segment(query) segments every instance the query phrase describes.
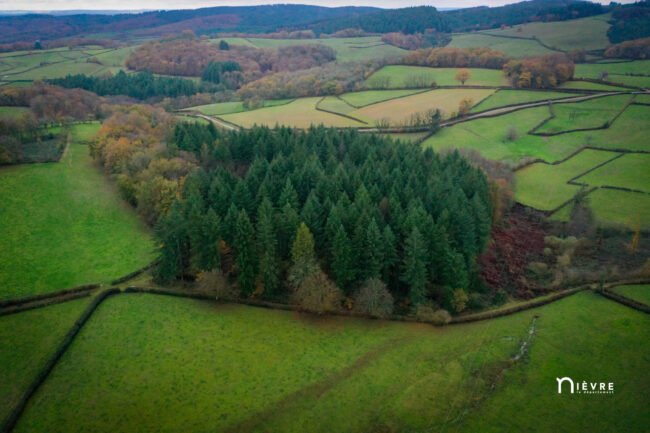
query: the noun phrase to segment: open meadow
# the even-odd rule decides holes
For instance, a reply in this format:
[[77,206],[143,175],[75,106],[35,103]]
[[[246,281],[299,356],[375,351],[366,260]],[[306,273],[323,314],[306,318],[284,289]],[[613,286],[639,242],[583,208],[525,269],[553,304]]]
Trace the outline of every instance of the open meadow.
[[[382,87],[395,88],[422,88],[433,87],[432,84],[440,86],[458,86],[462,84],[454,78],[461,68],[433,68],[416,66],[394,65],[390,65],[384,67],[376,72],[366,80],[366,84],[371,88],[378,88]],[[467,68],[472,76],[464,84],[478,86],[507,86],[508,82],[502,71],[493,69]]]
[[3,230],[0,241],[3,246],[0,251],[0,299],[16,298],[110,280],[131,272],[149,263],[153,257],[153,245],[148,231],[132,210],[117,196],[115,188],[95,165],[89,155],[88,146],[83,143],[97,130],[99,124],[84,124],[73,127],[71,140],[60,162],[6,167],[0,169],[0,197],[4,204],[0,209],[0,223],[12,230]]

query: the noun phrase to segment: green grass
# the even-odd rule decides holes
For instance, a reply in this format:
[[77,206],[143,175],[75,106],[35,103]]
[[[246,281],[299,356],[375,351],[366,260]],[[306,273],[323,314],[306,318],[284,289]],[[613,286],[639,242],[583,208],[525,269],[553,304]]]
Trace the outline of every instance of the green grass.
[[0,115],[3,115],[13,117],[18,116],[24,113],[26,113],[30,111],[28,107],[5,106],[0,106]]
[[615,83],[619,83],[623,85],[638,87],[644,89],[650,89],[650,76],[639,76],[619,75],[615,75],[611,74],[613,75],[609,75],[608,80]]
[[644,285],[618,286],[610,290],[619,294],[642,303],[646,305],[650,306],[650,285]]
[[580,190],[580,186],[567,184],[570,179],[616,156],[616,153],[599,151],[587,149],[566,161],[556,165],[551,165],[540,163],[536,163],[517,171],[515,175],[516,188],[515,199],[522,204],[541,210],[550,210],[555,208],[570,199]]
[[400,140],[408,142],[418,142],[425,138],[429,133],[427,132],[421,132],[417,133],[393,133],[385,134],[383,135],[389,137],[395,140]]
[[555,113],[555,117],[551,119],[535,131],[537,133],[556,133],[575,129],[598,128],[602,127],[615,118],[617,114],[623,110],[633,97],[630,95],[618,95],[592,99],[577,103],[561,103],[553,104],[553,109]]
[[414,94],[420,92],[420,90],[370,90],[368,91],[364,91],[348,93],[342,95],[340,97],[353,106],[358,107],[362,107],[371,104]]
[[530,37],[536,37],[545,44],[556,49],[564,50],[568,51],[576,49],[595,50],[607,48],[610,44],[606,34],[610,25],[600,17],[590,17],[566,21],[544,22],[537,22],[513,26],[502,30],[496,29],[483,32],[501,36]]
[[586,81],[568,81],[561,84],[558,88],[565,89],[589,90],[606,91],[630,91],[630,89],[609,85],[599,83],[595,83]]
[[73,287],[78,285],[109,280],[128,273],[148,263],[152,258],[153,245],[148,232],[134,213],[118,197],[115,188],[94,164],[88,153],[88,147],[77,142],[87,138],[98,124],[75,127],[80,135],[70,145],[60,162],[8,167],[0,170],[0,198],[3,204],[0,208],[0,225],[12,228],[1,232],[0,239],[0,299],[16,298]]
[[323,124],[327,126],[340,127],[355,127],[364,126],[364,124],[344,117],[316,110],[315,105],[323,98],[317,97],[301,98],[287,104],[259,109],[240,113],[228,114],[220,116],[225,120],[244,127],[250,127],[255,124],[273,127],[277,124],[291,126],[299,128],[307,128],[311,125]]
[[335,96],[329,96],[322,99],[318,104],[318,108],[325,110],[346,115],[356,110],[356,107],[349,104],[342,99]]
[[448,116],[453,112],[457,111],[461,100],[465,98],[471,99],[475,102],[480,101],[495,91],[492,89],[439,89],[400,98],[370,105],[352,112],[353,116],[373,123],[385,119],[389,119],[391,124],[398,124],[407,121],[411,115],[433,109],[440,109],[444,116]]
[[[125,295],[107,300],[94,315],[26,409],[15,431],[199,432],[210,426],[210,431],[440,431],[577,431],[582,426],[610,422],[609,413],[617,413],[617,431],[638,432],[645,431],[645,399],[630,397],[643,394],[649,380],[641,373],[648,361],[641,349],[650,335],[650,321],[646,315],[591,293],[581,293],[540,308],[489,321],[438,329],[429,326],[340,318],[320,318],[234,305],[219,306],[190,300],[148,295]],[[557,396],[555,377],[614,381],[617,392],[609,397]],[[508,361],[526,338],[534,315],[539,315],[527,359],[511,366]]]
[[[630,192],[599,188],[588,195],[589,201],[589,205],[593,212],[596,220],[603,226],[621,226],[629,228],[633,228],[639,226],[646,230],[650,230],[650,195]],[[553,214],[551,218],[558,221],[567,221],[569,218],[570,206],[565,206],[557,212]]]
[[191,122],[197,122],[201,124],[206,124],[206,125],[210,123],[209,121],[203,118],[189,116],[181,115],[176,115],[175,118],[180,121]]
[[[248,110],[243,107],[243,103],[240,101],[236,101],[232,102],[226,102],[190,107],[186,110],[196,110],[206,115],[211,116],[243,112]],[[292,101],[291,99],[284,99],[282,100],[273,100],[263,101],[263,107],[269,107],[286,104]]]
[[377,36],[371,36],[369,37],[347,38],[311,39],[281,39],[247,38],[247,45],[251,45],[257,48],[278,48],[283,46],[287,46],[307,44],[318,44],[330,47],[335,50],[338,63],[376,59],[387,57],[402,57],[407,51],[381,42],[381,37]]
[[[455,80],[455,76],[460,68],[434,68],[414,66],[392,65],[383,67],[367,79],[366,83],[370,88],[377,87],[378,83],[384,83],[387,79],[390,88],[410,87],[430,87],[433,82],[441,86],[450,86],[461,85],[461,83]],[[501,70],[472,68],[468,68],[471,74],[471,78],[464,84],[470,85],[495,86],[504,86],[508,85],[508,81]],[[427,83],[422,86],[419,82]]]
[[500,90],[495,93],[473,108],[471,112],[478,112],[513,104],[521,104],[551,99],[565,98],[574,96],[578,96],[575,94],[562,92],[542,91],[514,90]]
[[634,74],[641,74],[650,75],[650,60],[637,60],[631,62],[609,63],[605,64],[601,63],[588,63],[576,64],[574,76],[580,78],[585,78],[598,79],[603,71],[607,72],[611,75],[616,74],[608,79],[614,82],[613,78],[617,75]]
[[623,156],[577,179],[576,182],[583,182],[595,186],[603,186],[603,185],[620,187],[643,191],[650,194],[650,154],[624,154]]
[[0,363],[3,367],[0,371],[0,419],[4,420],[45,362],[55,349],[89,302],[87,298],[59,304],[15,314],[0,317]]
[[544,47],[535,41],[531,40],[506,38],[489,36],[478,33],[465,33],[453,35],[451,42],[446,46],[458,48],[486,47],[504,52],[506,55],[517,58],[522,57],[550,54],[555,52]]

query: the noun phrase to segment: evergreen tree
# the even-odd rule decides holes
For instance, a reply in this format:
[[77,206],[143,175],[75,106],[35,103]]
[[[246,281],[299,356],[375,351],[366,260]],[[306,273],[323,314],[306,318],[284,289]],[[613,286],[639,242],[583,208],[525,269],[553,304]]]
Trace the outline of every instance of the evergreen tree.
[[223,221],[223,226],[222,237],[226,244],[232,246],[234,241],[234,235],[236,230],[237,220],[239,213],[239,211],[235,205],[231,203],[229,208]]
[[201,229],[202,234],[199,240],[197,251],[198,255],[198,259],[197,263],[200,270],[211,271],[220,268],[221,252],[221,248],[220,243],[221,239],[220,220],[215,211],[210,207],[202,220]]
[[352,249],[350,241],[342,224],[339,224],[338,228],[334,237],[332,245],[331,254],[332,258],[331,263],[332,272],[334,273],[336,284],[348,294],[350,284],[354,281],[355,277],[354,261],[352,255]]
[[298,287],[304,279],[318,268],[314,246],[314,237],[303,221],[300,225],[296,233],[296,237],[291,249],[292,267],[289,274],[289,281],[294,287]]
[[257,255],[255,249],[255,231],[246,212],[242,209],[238,214],[234,239],[234,247],[236,251],[236,262],[238,278],[237,279],[241,292],[246,296],[251,295],[255,289],[255,280],[257,273]]
[[289,257],[290,248],[294,241],[296,232],[300,224],[299,217],[295,209],[287,202],[283,207],[278,215],[276,225],[278,229],[278,245],[279,257],[283,259]]
[[156,274],[158,280],[164,283],[168,283],[183,275],[188,264],[189,248],[189,241],[187,233],[187,224],[182,212],[180,202],[177,201],[172,204],[170,211],[166,217],[163,217],[157,227],[156,235],[161,245],[159,253],[159,262],[156,270]]
[[366,229],[365,244],[363,253],[364,263],[367,270],[366,274],[366,278],[381,278],[381,272],[383,265],[384,257],[383,242],[381,233],[375,219],[371,219],[370,223]]
[[296,191],[290,179],[287,177],[284,187],[282,191],[278,200],[278,206],[283,208],[285,204],[289,203],[294,210],[298,209],[299,205],[298,196]]
[[386,225],[382,234],[383,242],[383,253],[382,276],[383,281],[390,284],[391,276],[393,275],[394,269],[398,262],[397,245],[397,241],[395,236],[389,225]]
[[414,227],[411,232],[405,243],[404,250],[403,272],[400,279],[409,286],[409,297],[412,303],[416,305],[422,303],[426,300],[426,294],[427,274],[425,256],[426,258],[426,247],[425,242],[417,227]]
[[258,210],[257,217],[257,243],[259,250],[259,275],[262,283],[267,294],[271,294],[275,292],[279,285],[279,260],[277,254],[277,246],[276,231],[274,225],[274,213],[272,205],[268,198],[264,198]]

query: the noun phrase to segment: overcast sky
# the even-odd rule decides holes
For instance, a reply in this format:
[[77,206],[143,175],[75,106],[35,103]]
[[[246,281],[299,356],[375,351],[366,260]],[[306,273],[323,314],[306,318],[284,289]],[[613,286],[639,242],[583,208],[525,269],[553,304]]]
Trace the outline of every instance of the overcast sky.
[[[501,0],[301,0],[281,0],[277,1],[261,0],[226,0],[222,1],[196,0],[106,0],[91,2],[87,0],[0,0],[0,10],[22,10],[45,11],[79,9],[112,10],[173,9],[190,9],[215,6],[234,6],[282,3],[311,4],[331,7],[351,5],[358,6],[371,6],[389,8],[394,8],[421,5],[431,5],[441,8],[455,7],[454,8],[484,5],[491,6],[498,6],[517,1]],[[622,3],[630,3],[634,0],[617,0]],[[599,3],[608,4],[610,0],[600,0]]]

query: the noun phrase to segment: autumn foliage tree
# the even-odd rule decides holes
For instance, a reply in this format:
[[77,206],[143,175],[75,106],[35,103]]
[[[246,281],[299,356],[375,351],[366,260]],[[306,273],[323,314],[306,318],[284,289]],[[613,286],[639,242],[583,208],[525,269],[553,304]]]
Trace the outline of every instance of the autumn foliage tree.
[[464,68],[458,71],[455,76],[455,80],[459,82],[463,85],[469,80],[471,79],[471,74],[469,70]]
[[574,63],[566,56],[562,54],[551,54],[543,56],[513,60],[509,61],[504,67],[504,72],[511,82],[513,86],[520,88],[553,88],[573,78],[575,67]]

